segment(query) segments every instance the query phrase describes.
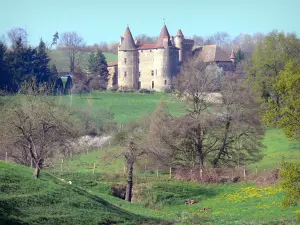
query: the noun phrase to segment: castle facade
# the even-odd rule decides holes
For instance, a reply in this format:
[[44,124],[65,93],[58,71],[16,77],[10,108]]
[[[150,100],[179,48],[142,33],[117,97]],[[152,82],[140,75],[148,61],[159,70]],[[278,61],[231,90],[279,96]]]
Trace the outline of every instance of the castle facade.
[[134,41],[132,34],[128,26],[126,29],[124,35],[124,36],[120,38],[120,44],[118,48],[118,62],[108,62],[109,78],[109,87],[117,86],[118,88],[141,89],[153,89],[159,91],[172,87],[173,78],[178,74],[181,64],[188,60],[192,55],[197,55],[202,60],[209,63],[211,61],[222,67],[232,67],[232,59],[221,49],[215,45],[208,45],[198,48],[194,48],[194,41],[190,39],[186,39],[180,29],[178,31],[175,37],[171,36],[170,35],[166,26],[164,25],[155,44],[140,44],[138,40]]

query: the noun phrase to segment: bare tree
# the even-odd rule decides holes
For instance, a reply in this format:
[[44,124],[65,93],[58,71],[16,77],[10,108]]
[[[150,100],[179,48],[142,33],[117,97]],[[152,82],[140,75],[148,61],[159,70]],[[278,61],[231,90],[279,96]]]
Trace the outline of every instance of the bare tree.
[[75,62],[77,58],[78,60],[78,56],[85,44],[83,38],[76,32],[66,32],[61,35],[59,44],[58,48],[64,50],[64,52],[69,59],[69,62],[70,72],[74,72],[75,66]]
[[80,122],[75,120],[68,108],[61,105],[56,104],[54,100],[50,100],[49,98],[32,94],[30,95],[20,95],[16,96],[16,102],[5,106],[1,113],[2,113],[0,126],[1,132],[1,136],[0,140],[1,144],[1,152],[8,152],[8,156],[18,163],[26,165],[31,165],[35,167],[33,175],[34,178],[38,178],[45,160],[53,157],[58,154],[67,154],[71,152],[70,144],[79,134],[79,129],[78,129]]
[[23,45],[26,46],[28,44],[27,39],[28,35],[25,29],[21,28],[14,28],[10,30],[7,33],[7,35],[12,45],[14,45],[14,43],[21,38]]

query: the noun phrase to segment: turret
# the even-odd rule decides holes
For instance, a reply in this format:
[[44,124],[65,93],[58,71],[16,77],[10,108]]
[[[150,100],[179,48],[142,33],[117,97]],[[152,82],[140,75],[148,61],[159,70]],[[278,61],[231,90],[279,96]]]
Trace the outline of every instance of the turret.
[[125,87],[135,89],[139,88],[138,87],[138,75],[137,77],[138,69],[138,51],[130,30],[128,26],[125,31],[124,36],[125,37],[121,38],[120,45],[118,51],[118,75],[119,87]]
[[176,35],[175,40],[175,47],[179,48],[179,62],[182,62],[183,60],[183,53],[184,49],[183,48],[183,44],[184,36],[181,30],[182,29],[179,29]]
[[231,61],[235,64],[236,61],[236,57],[234,52],[232,48],[232,51],[230,57]]

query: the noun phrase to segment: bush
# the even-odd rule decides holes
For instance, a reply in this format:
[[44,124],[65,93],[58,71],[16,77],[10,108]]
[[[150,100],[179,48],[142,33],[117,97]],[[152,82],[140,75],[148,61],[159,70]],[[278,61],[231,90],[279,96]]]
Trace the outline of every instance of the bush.
[[283,181],[281,184],[282,188],[285,193],[285,197],[283,201],[284,206],[292,206],[299,205],[300,203],[300,162],[294,163],[288,163],[284,161],[282,163],[282,169],[279,174],[283,179]]
[[176,90],[169,88],[171,87],[168,87],[164,88],[164,93],[174,93],[175,91]]
[[118,85],[114,85],[114,86],[109,88],[110,91],[115,92],[118,90]]
[[141,89],[137,92],[142,93],[153,94],[155,91],[151,89],[147,89],[143,88],[144,89]]

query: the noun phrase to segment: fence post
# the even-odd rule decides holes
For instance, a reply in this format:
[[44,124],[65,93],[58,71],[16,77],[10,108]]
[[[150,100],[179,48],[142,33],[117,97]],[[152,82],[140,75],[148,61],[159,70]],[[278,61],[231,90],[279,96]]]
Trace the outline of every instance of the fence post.
[[62,157],[61,164],[61,173],[63,170],[63,159]]
[[95,169],[96,165],[94,162],[93,173],[94,174],[95,173]]
[[246,178],[246,170],[245,166],[243,171],[244,177],[245,180]]
[[8,156],[7,151],[6,153],[5,160],[7,164]]
[[146,169],[146,163],[144,166],[144,177],[146,177],[146,171],[147,167]]
[[158,165],[156,168],[156,176],[159,177],[158,170]]
[[172,177],[172,168],[170,166],[169,173],[169,179],[173,178]]
[[201,167],[200,169],[200,177],[201,181],[203,177],[203,171]]

